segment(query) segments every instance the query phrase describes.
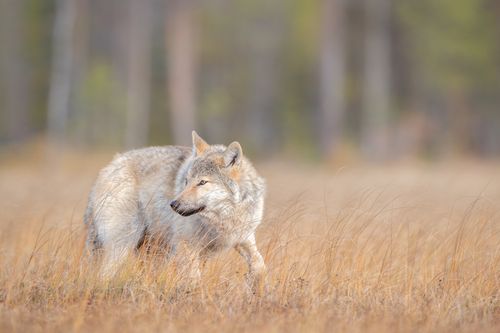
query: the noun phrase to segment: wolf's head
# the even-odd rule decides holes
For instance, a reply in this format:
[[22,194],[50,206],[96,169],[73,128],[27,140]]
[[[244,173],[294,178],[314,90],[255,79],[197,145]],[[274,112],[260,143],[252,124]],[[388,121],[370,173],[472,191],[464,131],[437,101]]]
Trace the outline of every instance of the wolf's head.
[[233,142],[227,147],[220,145],[208,145],[194,130],[192,134],[193,140],[193,156],[186,170],[179,175],[183,178],[177,180],[182,183],[183,190],[170,204],[173,210],[183,216],[189,216],[197,213],[210,211],[215,212],[219,212],[230,209],[236,203],[240,200],[239,182],[241,177],[241,168],[243,161],[243,155],[241,145],[237,142]]

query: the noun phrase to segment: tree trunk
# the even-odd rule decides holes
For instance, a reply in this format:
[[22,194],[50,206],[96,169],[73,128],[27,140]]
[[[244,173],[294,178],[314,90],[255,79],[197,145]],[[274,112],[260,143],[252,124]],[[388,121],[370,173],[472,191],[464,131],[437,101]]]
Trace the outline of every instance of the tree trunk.
[[342,137],[342,131],[345,109],[344,96],[345,74],[345,51],[344,28],[345,6],[344,0],[323,0],[322,9],[319,73],[320,78],[319,97],[320,116],[319,119],[319,140],[321,152],[325,158],[329,158],[334,155]]
[[[90,37],[91,0],[77,0],[77,8],[78,16],[75,25],[75,36],[73,68],[73,75],[74,89],[76,96],[81,96],[85,88],[85,84],[86,76],[89,70]],[[81,97],[74,102],[75,126],[73,136],[76,142],[81,144],[86,142],[88,137],[87,128],[90,122],[89,107],[87,103],[83,102]]]
[[270,6],[266,11],[256,16],[249,30],[248,36],[248,42],[250,54],[250,88],[246,119],[246,138],[248,145],[248,149],[260,152],[262,154],[271,153],[277,148],[279,136],[279,127],[277,126],[276,97],[276,90],[279,73],[279,66],[280,64],[278,52],[281,32],[281,17],[276,12],[275,6]]
[[389,0],[366,0],[366,19],[364,77],[362,133],[362,149],[366,156],[371,159],[383,159],[388,157],[390,94],[390,51],[391,47],[390,28],[390,13],[391,9]]
[[150,105],[151,43],[151,21],[152,17],[151,4],[150,0],[129,0],[129,40],[127,82],[127,113],[125,139],[126,148],[133,148],[146,145],[148,140]]
[[171,116],[171,126],[174,144],[190,144],[190,133],[195,127],[196,89],[196,76],[197,72],[196,63],[196,53],[197,27],[195,13],[196,4],[194,0],[172,0],[167,7],[166,28],[167,62],[167,72],[169,104]]
[[64,139],[66,134],[70,108],[70,100],[73,71],[74,51],[73,38],[75,26],[77,10],[77,0],[57,0],[56,11],[53,32],[53,44],[52,67],[48,106],[48,133],[51,140],[56,141]]
[[3,118],[1,122],[7,141],[17,141],[24,138],[30,132],[29,98],[30,94],[29,89],[29,82],[28,71],[24,57],[23,46],[22,15],[24,2],[19,0],[3,0],[0,5],[0,40],[1,44],[0,51],[0,92],[3,105],[1,106]]

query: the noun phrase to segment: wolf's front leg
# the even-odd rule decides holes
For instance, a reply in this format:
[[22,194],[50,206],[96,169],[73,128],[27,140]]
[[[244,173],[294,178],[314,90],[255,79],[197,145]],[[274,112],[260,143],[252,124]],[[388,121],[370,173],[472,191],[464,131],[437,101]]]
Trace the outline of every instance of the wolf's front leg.
[[201,275],[200,264],[201,260],[199,250],[195,247],[187,244],[183,242],[182,246],[179,247],[179,250],[176,254],[176,261],[179,268],[180,268],[181,280],[184,288],[188,290],[192,290],[197,288],[200,284],[201,280]]
[[104,249],[104,256],[99,276],[102,281],[110,281],[116,274],[123,263],[130,253],[131,249],[127,247],[121,247],[111,246]]
[[247,262],[249,270],[247,274],[247,281],[255,294],[262,294],[264,288],[266,267],[263,259],[260,253],[257,248],[254,234],[246,240],[236,245],[235,248],[239,253]]

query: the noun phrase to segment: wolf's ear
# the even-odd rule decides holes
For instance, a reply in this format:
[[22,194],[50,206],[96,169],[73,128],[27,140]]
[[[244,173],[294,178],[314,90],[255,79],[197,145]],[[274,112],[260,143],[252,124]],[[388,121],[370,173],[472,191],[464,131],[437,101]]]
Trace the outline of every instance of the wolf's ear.
[[195,154],[195,155],[199,155],[206,151],[209,147],[209,145],[210,144],[206,143],[193,129],[192,134],[193,150]]
[[224,153],[224,161],[225,167],[238,166],[240,163],[243,155],[241,146],[237,141],[233,142],[229,145]]

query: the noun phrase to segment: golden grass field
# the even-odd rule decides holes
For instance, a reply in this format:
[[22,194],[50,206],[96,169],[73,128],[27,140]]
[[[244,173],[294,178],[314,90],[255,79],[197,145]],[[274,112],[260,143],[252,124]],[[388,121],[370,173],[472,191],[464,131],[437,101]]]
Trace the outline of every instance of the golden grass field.
[[66,154],[48,162],[39,152],[27,151],[20,153],[2,153],[0,162],[0,332],[137,332],[152,331],[175,332],[326,332],[337,331],[500,332],[500,165],[496,163],[462,162],[433,165],[419,163],[378,166],[317,167],[276,161],[257,164],[258,168],[268,181],[268,197],[265,218],[258,232],[258,244],[268,266],[267,290],[261,297],[250,294],[244,283],[245,263],[234,251],[222,254],[209,261],[204,271],[200,288],[187,291],[178,287],[183,278],[182,270],[156,256],[139,255],[130,259],[120,276],[106,286],[96,278],[97,267],[84,260],[82,217],[88,191],[98,170],[111,158],[111,154]]

